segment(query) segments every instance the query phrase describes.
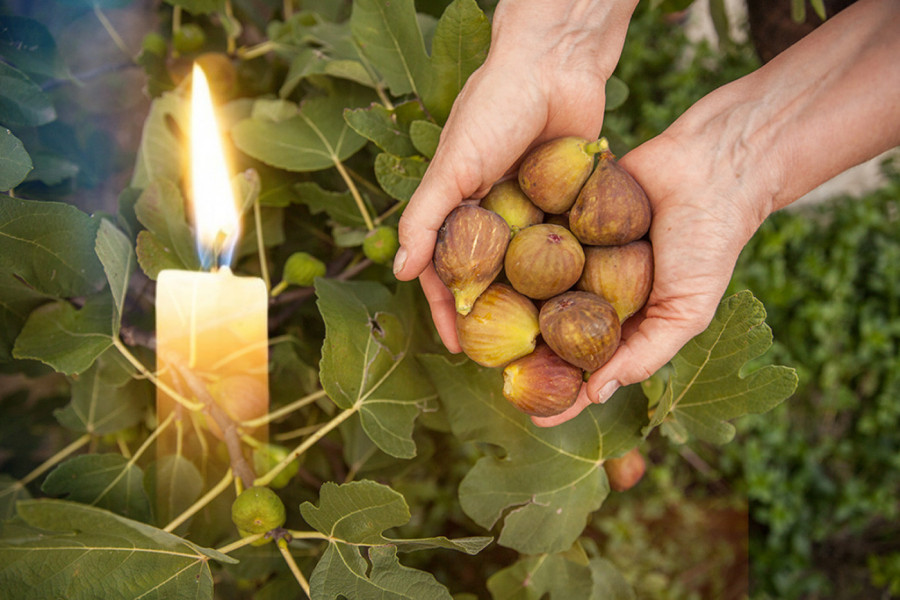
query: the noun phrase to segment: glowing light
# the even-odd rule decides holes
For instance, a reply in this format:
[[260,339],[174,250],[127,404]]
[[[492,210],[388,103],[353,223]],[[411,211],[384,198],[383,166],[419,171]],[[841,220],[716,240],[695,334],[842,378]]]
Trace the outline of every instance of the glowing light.
[[208,82],[202,69],[196,63],[193,68],[191,115],[191,176],[193,215],[198,251],[203,267],[207,269],[229,265],[240,231],[240,217],[231,183],[220,133],[217,123]]

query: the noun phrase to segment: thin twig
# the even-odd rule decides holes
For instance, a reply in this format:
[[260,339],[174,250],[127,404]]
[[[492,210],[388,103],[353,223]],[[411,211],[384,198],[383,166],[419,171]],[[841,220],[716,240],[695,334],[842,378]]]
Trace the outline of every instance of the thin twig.
[[276,544],[286,563],[306,595],[310,598],[310,587],[308,582],[290,552],[286,540],[282,539],[277,540]]

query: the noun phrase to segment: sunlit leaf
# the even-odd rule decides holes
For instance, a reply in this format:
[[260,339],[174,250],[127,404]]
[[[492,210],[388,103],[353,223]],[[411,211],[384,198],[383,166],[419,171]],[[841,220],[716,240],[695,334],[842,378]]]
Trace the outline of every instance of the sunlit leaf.
[[147,185],[134,207],[137,218],[153,237],[152,243],[148,240],[143,242],[138,237],[137,257],[142,268],[149,274],[146,267],[152,267],[149,262],[175,265],[190,270],[196,270],[200,266],[198,253],[191,229],[186,219],[184,199],[177,185],[163,178]]
[[126,295],[129,283],[130,276],[135,260],[134,250],[128,237],[107,220],[103,220],[99,227],[95,245],[95,251],[104,268],[113,298],[113,312],[112,331],[113,335],[118,335]]
[[54,38],[43,24],[33,19],[15,16],[1,16],[0,21],[0,55],[10,64],[27,73],[63,79],[71,75],[59,53]]
[[408,201],[419,184],[429,164],[422,158],[417,156],[407,157],[399,157],[385,153],[381,153],[376,157],[375,164],[376,179],[381,187],[394,198],[401,201]]
[[17,511],[22,522],[0,525],[0,588],[12,598],[66,598],[70,600],[157,598],[176,600],[213,599],[213,583],[210,560],[233,564],[233,559],[214,550],[201,547],[177,536],[99,508],[66,501],[45,499],[18,502]]
[[431,46],[431,77],[428,85],[421,94],[424,103],[430,113],[438,122],[443,123],[449,114],[452,104],[470,75],[483,63],[490,45],[491,33],[491,24],[475,0],[456,0],[445,9],[437,24]]
[[129,186],[142,189],[154,181],[178,182],[183,174],[183,164],[182,155],[187,147],[188,123],[188,104],[182,96],[175,92],[167,92],[153,101],[144,123],[133,175]]
[[410,128],[410,138],[417,151],[429,159],[433,158],[437,147],[442,129],[440,126],[425,120],[418,120],[411,123]]
[[423,38],[417,19],[413,0],[394,0],[388,3],[381,0],[356,0],[353,5],[350,23],[353,34],[362,51],[382,77],[394,96],[401,96],[411,92],[419,96],[427,87],[431,76]]
[[4,90],[0,97],[0,124],[13,127],[20,126],[37,126],[46,124],[56,119],[56,111],[49,96],[42,90],[40,86],[19,70],[0,61],[0,90]]
[[409,286],[400,286],[396,295],[392,295],[384,286],[373,282],[348,282],[319,278],[316,282],[317,303],[325,324],[326,334],[320,366],[320,376],[323,387],[331,399],[341,408],[358,410],[365,431],[381,450],[398,457],[410,457],[416,455],[412,434],[415,417],[435,398],[434,390],[412,356],[412,293]]
[[[444,537],[404,540],[386,538],[383,534],[386,529],[406,524],[410,518],[409,508],[402,495],[386,486],[366,480],[340,485],[328,481],[321,487],[318,507],[307,501],[301,507],[301,514],[313,528],[329,536],[330,546],[318,563],[310,580],[312,597],[331,600],[341,597],[366,598],[390,598],[416,600],[423,598],[450,598],[449,592],[429,574],[402,566],[396,556],[397,550],[413,550],[433,548],[447,548],[475,555],[490,542],[490,538],[478,537],[452,540]],[[367,554],[371,564],[360,553],[359,545],[369,546]]]
[[102,265],[93,251],[100,220],[90,217],[73,206],[63,203],[4,198],[0,205],[0,271],[14,274],[39,291],[59,297],[79,296],[89,294],[99,289],[105,279]]
[[111,296],[105,294],[89,297],[82,308],[78,309],[67,301],[57,301],[41,306],[32,312],[25,323],[13,349],[13,357],[38,360],[50,366],[58,372],[72,375],[86,371],[102,353],[112,346],[112,307]]
[[605,458],[619,454],[639,443],[641,427],[646,423],[646,403],[638,385],[625,388],[604,404],[591,406],[575,419],[553,428],[540,428],[503,398],[501,370],[483,368],[467,360],[455,364],[441,356],[419,356],[433,382],[450,417],[453,433],[462,440],[494,444],[506,450],[503,459],[493,455],[481,457],[461,482],[459,493],[462,509],[478,524],[488,529],[503,520],[499,543],[527,554],[554,553],[568,549],[582,532],[588,515],[600,507],[610,489],[602,464]]
[[763,413],[777,406],[795,391],[798,380],[796,371],[789,367],[769,365],[749,373],[742,372],[747,363],[763,354],[772,344],[772,332],[765,322],[766,312],[762,303],[747,290],[723,299],[708,329],[690,341],[672,360],[673,373],[645,431],[645,435],[668,419],[683,427],[690,433],[710,442],[724,444],[733,438],[735,429],[728,421],[750,413]]
[[15,187],[24,180],[33,169],[33,162],[21,141],[8,129],[0,127],[0,192],[5,192]]
[[47,495],[62,497],[72,501],[107,509],[120,515],[144,522],[149,521],[151,512],[149,500],[143,486],[143,471],[119,453],[107,453],[105,454],[86,454],[66,460],[49,473],[40,488]]

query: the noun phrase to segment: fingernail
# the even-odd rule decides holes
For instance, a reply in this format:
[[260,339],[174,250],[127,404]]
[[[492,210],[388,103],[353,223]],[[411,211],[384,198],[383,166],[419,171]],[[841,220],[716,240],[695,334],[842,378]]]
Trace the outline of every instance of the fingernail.
[[601,388],[597,394],[596,403],[605,403],[616,391],[620,386],[619,381],[613,380],[608,382]]
[[393,273],[396,275],[400,273],[405,265],[407,259],[408,253],[404,247],[400,247],[397,252],[394,259],[393,266]]

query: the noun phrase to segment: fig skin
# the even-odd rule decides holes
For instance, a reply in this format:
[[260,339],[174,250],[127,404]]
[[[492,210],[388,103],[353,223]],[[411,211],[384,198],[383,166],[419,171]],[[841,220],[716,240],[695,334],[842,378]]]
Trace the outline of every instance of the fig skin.
[[551,298],[542,305],[539,315],[540,330],[544,341],[563,359],[589,373],[598,369],[613,355],[618,346],[621,335],[621,325],[614,307],[600,296],[585,291],[571,291]]
[[597,294],[610,302],[617,311],[620,321],[624,321],[643,307],[649,296],[652,287],[654,268],[652,246],[645,240],[638,240],[622,246],[593,246],[585,248],[585,263],[582,275],[577,284],[577,289]]
[[581,190],[571,209],[569,217],[569,228],[583,244],[596,246],[623,245],[641,238],[648,232],[651,221],[651,207],[647,196],[643,189],[631,175],[620,166],[611,152],[607,149],[600,153],[597,166]]
[[520,230],[543,221],[545,213],[535,205],[531,201],[521,190],[516,180],[507,180],[502,182],[495,184],[481,202],[480,206],[498,214],[505,220],[510,228],[512,237]]
[[519,410],[533,416],[547,417],[559,414],[574,404],[583,383],[583,371],[559,357],[545,343],[540,343],[532,353],[507,365],[503,372],[504,383],[503,388],[503,396]]
[[513,361],[529,354],[534,350],[540,330],[538,322],[538,310],[529,299],[515,291],[511,286],[501,283],[493,283],[478,297],[469,315],[456,315],[456,328],[461,348],[466,355],[475,362],[486,367],[503,367]]
[[562,226],[550,224],[537,224],[522,230],[512,239],[507,249],[504,261],[505,273],[511,284],[517,291],[533,299],[542,300],[559,294],[574,286],[581,276],[586,256],[581,245],[572,233]]
[[554,138],[529,151],[520,166],[518,173],[518,181],[522,190],[536,206],[546,213],[560,214],[570,209],[583,185],[590,175],[594,165],[594,156],[601,148],[599,142],[590,142],[585,138],[574,136]]
[[433,258],[436,271],[440,279],[450,290],[454,297],[456,312],[461,315],[467,315],[478,297],[493,281],[501,270],[510,235],[509,227],[500,215],[475,205],[461,205],[454,209],[447,217],[438,232]]
[[644,475],[646,468],[646,463],[644,457],[637,448],[633,448],[622,456],[617,458],[606,459],[603,464],[605,470],[612,490],[620,492],[630,489],[636,485]]

